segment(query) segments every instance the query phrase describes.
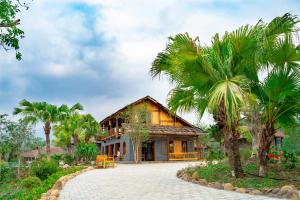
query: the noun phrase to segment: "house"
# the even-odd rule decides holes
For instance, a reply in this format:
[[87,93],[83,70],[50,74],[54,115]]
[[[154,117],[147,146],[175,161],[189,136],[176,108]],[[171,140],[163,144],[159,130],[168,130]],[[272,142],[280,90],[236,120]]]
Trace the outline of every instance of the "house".
[[[26,152],[21,153],[21,157],[26,161],[30,161],[35,160],[38,156],[42,154],[46,155],[46,147],[41,147],[43,148],[36,148],[29,151],[24,151]],[[57,154],[61,154],[65,153],[65,150],[59,147],[51,147],[50,150],[50,154],[53,155]]]
[[97,142],[102,153],[112,156],[117,155],[118,150],[120,152],[122,160],[127,161],[134,161],[134,155],[132,145],[123,125],[125,120],[120,117],[128,108],[138,106],[142,104],[146,105],[150,120],[149,133],[150,135],[149,140],[143,143],[139,154],[141,155],[139,159],[143,161],[155,161],[197,159],[199,158],[199,153],[195,151],[196,147],[196,141],[199,136],[205,133],[200,128],[196,127],[180,117],[176,115],[172,115],[168,109],[154,99],[149,96],[147,96],[128,105],[108,116],[99,123],[102,129],[108,131],[108,137],[100,138]]

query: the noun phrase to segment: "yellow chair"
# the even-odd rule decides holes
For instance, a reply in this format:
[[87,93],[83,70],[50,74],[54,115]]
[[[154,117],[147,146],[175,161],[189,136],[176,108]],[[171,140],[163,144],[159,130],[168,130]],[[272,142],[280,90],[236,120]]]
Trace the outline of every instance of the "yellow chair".
[[106,155],[98,155],[96,158],[96,167],[99,168],[100,168],[100,166],[103,168],[109,167],[110,166],[114,168],[115,166],[115,161],[114,157],[110,157]]

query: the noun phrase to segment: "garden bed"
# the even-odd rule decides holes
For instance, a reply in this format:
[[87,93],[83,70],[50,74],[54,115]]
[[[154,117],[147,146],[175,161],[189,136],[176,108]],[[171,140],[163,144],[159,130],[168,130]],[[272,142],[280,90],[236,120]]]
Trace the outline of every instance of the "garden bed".
[[41,195],[49,190],[55,184],[57,180],[66,175],[71,174],[84,169],[86,167],[80,166],[74,166],[76,167],[71,167],[67,169],[61,169],[58,171],[52,174],[44,180],[42,181],[40,185],[31,189],[22,187],[21,180],[17,181],[12,180],[8,182],[2,183],[0,186],[0,199],[11,200],[11,199],[26,200],[33,200],[40,199]]
[[177,175],[181,179],[195,183],[220,189],[230,190],[245,193],[273,196],[274,197],[290,198],[299,199],[297,191],[300,187],[300,168],[299,166],[294,169],[289,169],[289,170],[281,168],[279,165],[271,164],[270,163],[268,175],[263,178],[258,176],[258,166],[254,163],[250,163],[243,167],[245,173],[245,177],[243,178],[236,179],[231,176],[230,168],[227,163],[218,163],[218,164],[206,166],[190,167],[179,171]]

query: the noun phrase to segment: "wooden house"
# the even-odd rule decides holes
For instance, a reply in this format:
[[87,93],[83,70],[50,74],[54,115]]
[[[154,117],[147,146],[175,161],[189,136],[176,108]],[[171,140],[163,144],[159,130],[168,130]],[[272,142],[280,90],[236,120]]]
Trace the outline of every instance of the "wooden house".
[[202,134],[206,134],[201,129],[194,126],[177,115],[172,115],[168,109],[154,99],[149,96],[147,96],[128,105],[108,116],[99,123],[102,129],[108,131],[108,136],[103,138],[99,138],[97,142],[102,154],[106,154],[110,156],[115,156],[119,150],[121,157],[121,159],[125,161],[133,161],[134,159],[132,144],[122,125],[125,120],[120,117],[128,108],[138,106],[142,104],[146,105],[147,112],[150,119],[149,133],[150,135],[149,140],[143,143],[139,154],[141,155],[139,159],[143,161],[154,161],[177,160],[195,160],[199,158],[199,153],[195,151],[196,143],[197,138]]

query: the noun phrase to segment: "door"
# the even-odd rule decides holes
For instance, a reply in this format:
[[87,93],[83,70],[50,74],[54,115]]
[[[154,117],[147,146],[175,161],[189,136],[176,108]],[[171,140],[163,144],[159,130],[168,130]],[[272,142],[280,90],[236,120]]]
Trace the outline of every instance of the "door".
[[174,153],[181,153],[182,151],[182,142],[180,141],[174,141]]
[[142,160],[147,161],[154,161],[154,142],[146,142],[148,143],[143,143],[142,148]]

